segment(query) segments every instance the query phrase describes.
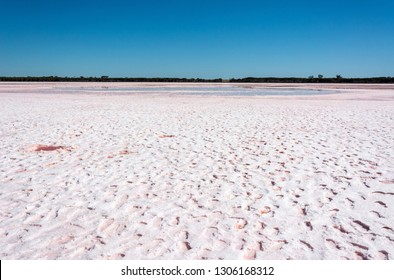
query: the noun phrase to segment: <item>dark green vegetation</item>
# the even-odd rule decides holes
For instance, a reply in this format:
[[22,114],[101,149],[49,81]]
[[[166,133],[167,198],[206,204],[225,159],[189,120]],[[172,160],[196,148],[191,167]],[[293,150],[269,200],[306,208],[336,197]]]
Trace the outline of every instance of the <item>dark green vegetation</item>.
[[394,77],[381,77],[359,78],[343,78],[340,74],[332,78],[324,78],[321,74],[317,77],[311,76],[307,78],[289,77],[282,78],[274,77],[267,77],[263,78],[253,77],[225,80],[220,78],[214,79],[186,78],[114,78],[106,76],[96,77],[62,77],[54,76],[32,77],[29,76],[25,77],[0,77],[0,81],[31,82],[182,82],[186,83],[213,82],[220,83],[224,82],[237,83],[366,83],[377,84],[394,83]]
[[29,76],[25,77],[0,77],[0,81],[10,81],[33,82],[175,82],[192,82],[190,83],[197,82],[223,82],[223,79],[211,79],[189,78],[129,78],[114,78],[106,76],[96,77],[64,77],[52,76],[34,77]]
[[276,77],[268,78],[260,78],[250,77],[238,79],[232,79],[228,82],[237,83],[369,83],[373,84],[388,83],[394,83],[394,77],[382,77],[360,78],[342,78],[339,74],[334,78],[324,78],[321,74],[317,78],[312,76],[305,78],[290,77],[288,78],[274,78]]

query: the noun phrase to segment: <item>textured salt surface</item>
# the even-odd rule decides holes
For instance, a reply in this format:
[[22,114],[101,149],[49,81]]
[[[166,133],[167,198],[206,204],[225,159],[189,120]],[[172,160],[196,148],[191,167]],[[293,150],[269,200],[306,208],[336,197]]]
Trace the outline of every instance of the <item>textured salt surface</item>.
[[[297,259],[394,259],[394,253],[394,138],[394,101],[365,101],[333,100],[205,97],[119,96],[60,94],[2,94],[0,99],[0,259]],[[382,93],[370,91],[368,98],[373,100]],[[20,93],[32,89],[19,89]]]

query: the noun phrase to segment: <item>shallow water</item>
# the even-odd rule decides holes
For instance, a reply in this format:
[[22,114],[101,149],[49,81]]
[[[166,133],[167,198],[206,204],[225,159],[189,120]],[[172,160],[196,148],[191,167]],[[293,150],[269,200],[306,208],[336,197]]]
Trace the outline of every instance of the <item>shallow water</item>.
[[109,87],[105,86],[99,87],[58,87],[54,89],[57,91],[79,93],[105,93],[128,94],[158,94],[181,95],[206,96],[300,96],[332,94],[334,92],[330,90],[302,89],[288,88],[258,88],[234,86],[171,86],[173,85],[165,86],[153,86],[117,87]]

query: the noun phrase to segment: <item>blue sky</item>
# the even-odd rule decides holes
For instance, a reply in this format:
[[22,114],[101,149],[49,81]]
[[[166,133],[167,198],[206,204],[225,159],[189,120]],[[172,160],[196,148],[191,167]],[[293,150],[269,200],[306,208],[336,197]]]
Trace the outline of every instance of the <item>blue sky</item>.
[[155,1],[90,0],[46,1],[10,1],[0,0],[0,76],[38,76],[47,75],[70,76],[153,77],[178,77],[225,78],[253,76],[265,77],[269,76],[284,77],[291,76],[304,77],[321,74],[328,77],[340,74],[345,77],[394,76],[394,0],[354,1],[274,1],[256,0],[230,1],[201,0],[197,1],[177,0]]

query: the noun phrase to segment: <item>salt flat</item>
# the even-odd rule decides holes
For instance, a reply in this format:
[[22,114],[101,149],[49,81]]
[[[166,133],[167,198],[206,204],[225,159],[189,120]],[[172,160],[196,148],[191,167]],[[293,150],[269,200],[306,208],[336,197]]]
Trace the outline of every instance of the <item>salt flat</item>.
[[[358,87],[346,85],[312,86],[340,90],[332,94],[317,96],[265,96],[261,97],[195,96],[156,94],[119,94],[115,92],[84,92],[85,84],[1,83],[0,89],[0,259],[394,259],[394,108],[394,91],[392,86]],[[66,88],[80,86],[81,92],[68,93]],[[104,84],[97,83],[88,85],[101,88]]]

